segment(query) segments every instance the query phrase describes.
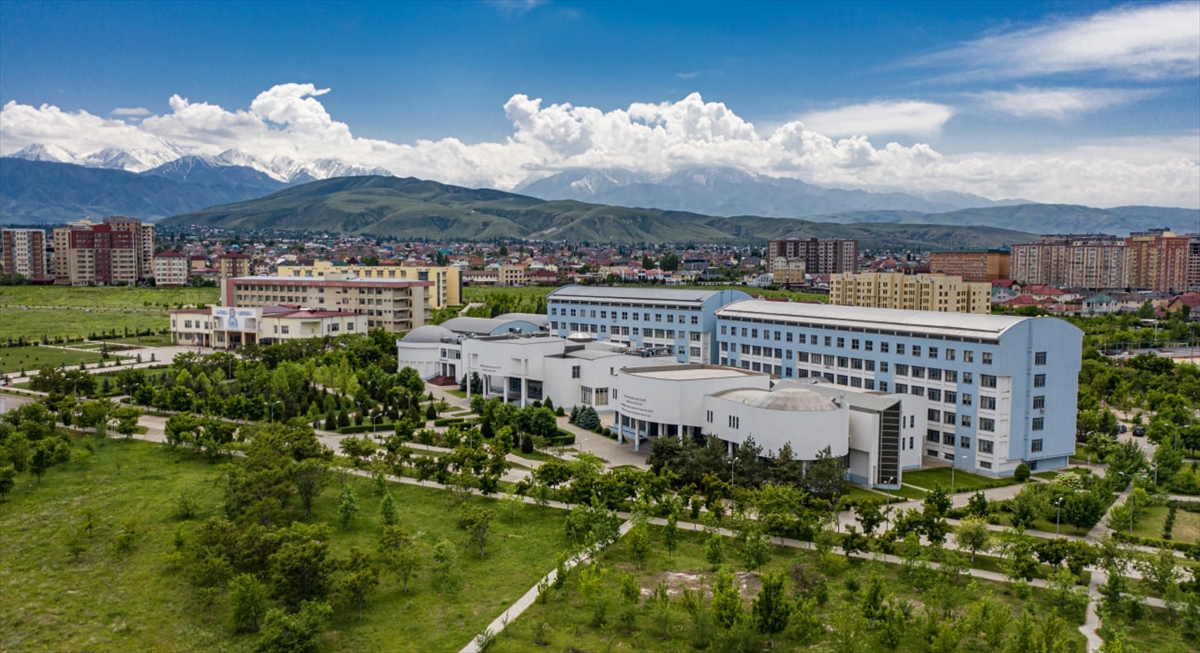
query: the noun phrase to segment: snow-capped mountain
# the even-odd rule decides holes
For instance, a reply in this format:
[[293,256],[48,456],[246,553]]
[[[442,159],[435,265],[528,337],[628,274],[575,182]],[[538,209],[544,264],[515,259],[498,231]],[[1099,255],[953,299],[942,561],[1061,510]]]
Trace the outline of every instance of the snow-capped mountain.
[[202,184],[212,186],[224,186],[258,188],[273,191],[288,185],[258,169],[244,165],[233,165],[216,157],[197,155],[187,155],[161,165],[140,174],[148,176],[156,176],[181,182]]
[[298,161],[289,157],[279,156],[267,161],[243,152],[231,149],[216,155],[185,154],[182,149],[165,142],[161,149],[136,148],[126,149],[108,148],[92,153],[78,154],[56,145],[34,144],[5,156],[27,160],[77,164],[87,167],[121,170],[137,173],[153,174],[179,180],[187,178],[194,171],[208,179],[210,183],[221,183],[213,171],[220,168],[242,169],[233,171],[232,177],[242,184],[254,177],[245,173],[244,169],[256,171],[262,175],[283,185],[290,185],[334,177],[375,175],[392,176],[391,172],[383,168],[362,166],[335,159],[324,158],[311,161]]

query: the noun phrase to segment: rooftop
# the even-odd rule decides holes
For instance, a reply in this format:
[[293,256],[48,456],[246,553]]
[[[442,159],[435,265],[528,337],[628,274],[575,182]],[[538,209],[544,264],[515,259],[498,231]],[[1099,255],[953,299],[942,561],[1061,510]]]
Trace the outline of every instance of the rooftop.
[[390,287],[403,288],[413,286],[434,286],[433,282],[427,281],[375,278],[367,279],[363,278],[333,279],[318,277],[285,277],[265,275],[236,277],[231,280],[240,283],[261,283],[269,285],[298,285],[321,286],[382,287]]
[[997,339],[1007,331],[1027,320],[1045,318],[1035,318],[977,314],[841,306],[821,304],[771,302],[762,300],[747,300],[733,303],[717,310],[717,317],[722,318],[781,321],[816,326],[844,326],[849,328],[907,332],[969,338]]
[[891,407],[901,400],[897,396],[873,391],[866,391],[832,384],[816,379],[810,378],[801,380],[789,379],[781,380],[776,383],[774,391],[781,391],[791,389],[802,389],[830,399],[837,399],[845,402],[850,408],[859,408],[871,411],[881,411]]
[[548,300],[587,300],[591,301],[602,300],[652,302],[658,301],[702,303],[724,291],[716,290],[666,288],[648,288],[568,285],[557,289],[548,294]]
[[632,367],[622,368],[622,372],[630,375],[663,380],[695,380],[737,378],[744,378],[758,376],[768,376],[764,373],[747,371],[737,368],[706,365],[672,365],[659,367]]

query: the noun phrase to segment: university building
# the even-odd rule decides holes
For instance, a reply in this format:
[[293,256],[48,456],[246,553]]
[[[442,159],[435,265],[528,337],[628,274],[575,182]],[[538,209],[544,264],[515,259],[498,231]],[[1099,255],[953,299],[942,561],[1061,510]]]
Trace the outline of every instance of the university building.
[[170,311],[172,343],[176,345],[226,349],[233,349],[249,344],[269,345],[291,340],[368,332],[368,321],[366,315],[350,312],[301,309],[291,306],[243,307],[212,307],[200,309],[186,309]]
[[231,278],[222,280],[222,293],[227,307],[254,307],[286,305],[322,311],[334,311],[359,313],[366,317],[368,330],[380,328],[392,333],[402,333],[426,324],[430,316],[429,294],[433,286],[433,282],[383,279],[364,279],[343,275],[328,275],[319,278],[297,277],[257,276]]
[[380,279],[422,281],[433,282],[433,290],[430,295],[430,307],[436,309],[462,305],[462,269],[452,266],[411,266],[384,264],[374,266],[345,264],[327,261],[317,261],[310,265],[288,264],[279,265],[275,276],[286,277],[322,278],[328,275],[351,275],[364,279]]

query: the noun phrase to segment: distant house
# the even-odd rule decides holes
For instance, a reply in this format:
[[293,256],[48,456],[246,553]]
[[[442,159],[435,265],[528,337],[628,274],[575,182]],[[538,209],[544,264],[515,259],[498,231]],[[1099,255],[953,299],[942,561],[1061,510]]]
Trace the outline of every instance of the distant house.
[[1064,291],[1054,287],[1046,285],[1030,285],[1023,288],[1020,293],[1023,296],[1031,297],[1040,301],[1052,300],[1053,301],[1062,301],[1065,295]]
[[1121,303],[1115,298],[1104,293],[1098,293],[1083,299],[1080,306],[1080,315],[1105,315],[1120,312],[1121,308]]
[[991,296],[991,304],[1003,304],[1021,295],[1019,292],[1011,287],[997,286],[993,286]]
[[1200,292],[1187,292],[1171,299],[1165,309],[1167,313],[1173,313],[1187,307],[1189,314],[1188,316],[1190,321],[1200,321]]
[[1020,295],[1002,303],[1005,306],[1017,308],[1028,307],[1043,308],[1047,302],[1044,300],[1040,300],[1033,296],[1029,295]]

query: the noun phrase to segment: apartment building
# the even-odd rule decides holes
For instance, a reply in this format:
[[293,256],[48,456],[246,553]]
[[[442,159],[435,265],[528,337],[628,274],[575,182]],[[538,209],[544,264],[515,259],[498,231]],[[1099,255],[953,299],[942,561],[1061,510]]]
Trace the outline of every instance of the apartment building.
[[120,216],[105,218],[104,223],[117,231],[128,233],[134,245],[135,264],[138,278],[143,279],[153,276],[154,236],[154,226],[149,223],[144,223],[139,219]]
[[1128,287],[1138,290],[1155,290],[1165,292],[1181,292],[1187,289],[1190,245],[1190,239],[1186,236],[1180,236],[1166,228],[1152,231],[1131,233],[1125,240],[1129,260]]
[[189,261],[187,255],[173,250],[167,250],[155,254],[152,261],[152,275],[155,281],[155,285],[160,287],[169,286],[181,286],[186,285],[189,275]]
[[772,276],[772,281],[776,286],[786,287],[799,286],[806,283],[806,262],[802,259],[788,259],[784,257],[776,257],[769,265]]
[[834,305],[941,312],[986,314],[990,312],[991,302],[991,284],[986,282],[966,282],[961,277],[938,274],[907,275],[900,273],[869,273],[838,273],[830,277],[830,303]]
[[783,379],[821,378],[842,387],[922,397],[928,404],[925,432],[906,432],[902,452],[918,449],[925,460],[941,460],[983,474],[1008,475],[1022,462],[1037,470],[1065,466],[1074,450],[1078,371],[1081,365],[1082,331],[1059,319],[910,311],[749,300],[730,304],[716,310],[720,364],[767,373]]
[[[389,279],[433,282],[434,286],[430,296],[431,308],[436,309],[462,305],[462,268],[451,266],[412,266],[388,264],[373,266],[344,264],[327,261],[316,261],[310,265],[284,264],[277,267],[276,276],[283,277],[308,277],[321,278],[328,274],[352,275],[364,279]],[[496,282],[500,282],[497,274]]]
[[768,264],[768,272],[774,272],[777,260],[782,259],[786,262],[793,260],[803,261],[808,274],[832,274],[857,271],[858,253],[858,241],[846,239],[787,238],[768,241],[766,260]]
[[1002,250],[987,250],[983,251],[931,252],[929,260],[930,272],[960,277],[966,282],[987,282],[1010,278],[1010,253]]
[[222,281],[222,296],[229,298],[223,304],[234,307],[256,307],[276,305],[287,305],[323,311],[355,312],[367,316],[367,329],[380,328],[392,333],[404,332],[426,324],[430,317],[430,304],[428,299],[433,287],[433,282],[383,279],[363,279],[347,275],[327,275],[322,278],[265,276],[229,278]]
[[75,285],[90,285],[135,284],[153,274],[153,227],[134,218],[111,217],[98,224],[86,219],[69,223],[64,227],[55,228],[53,232],[54,253],[53,270],[56,283]]
[[0,231],[0,246],[3,252],[3,271],[8,274],[17,274],[29,279],[47,279],[46,232],[40,229],[5,228]]
[[252,276],[252,259],[249,255],[239,252],[227,252],[216,257],[216,266],[218,281],[221,291],[221,304],[226,306],[233,305],[231,297],[227,295],[227,290],[230,286],[226,282],[232,279]]
[[1118,237],[1102,234],[1065,234],[1043,236],[1033,243],[1014,244],[1011,249],[1011,277],[1022,285],[1049,285],[1099,289],[1122,288],[1129,286],[1130,258],[1126,242]]

